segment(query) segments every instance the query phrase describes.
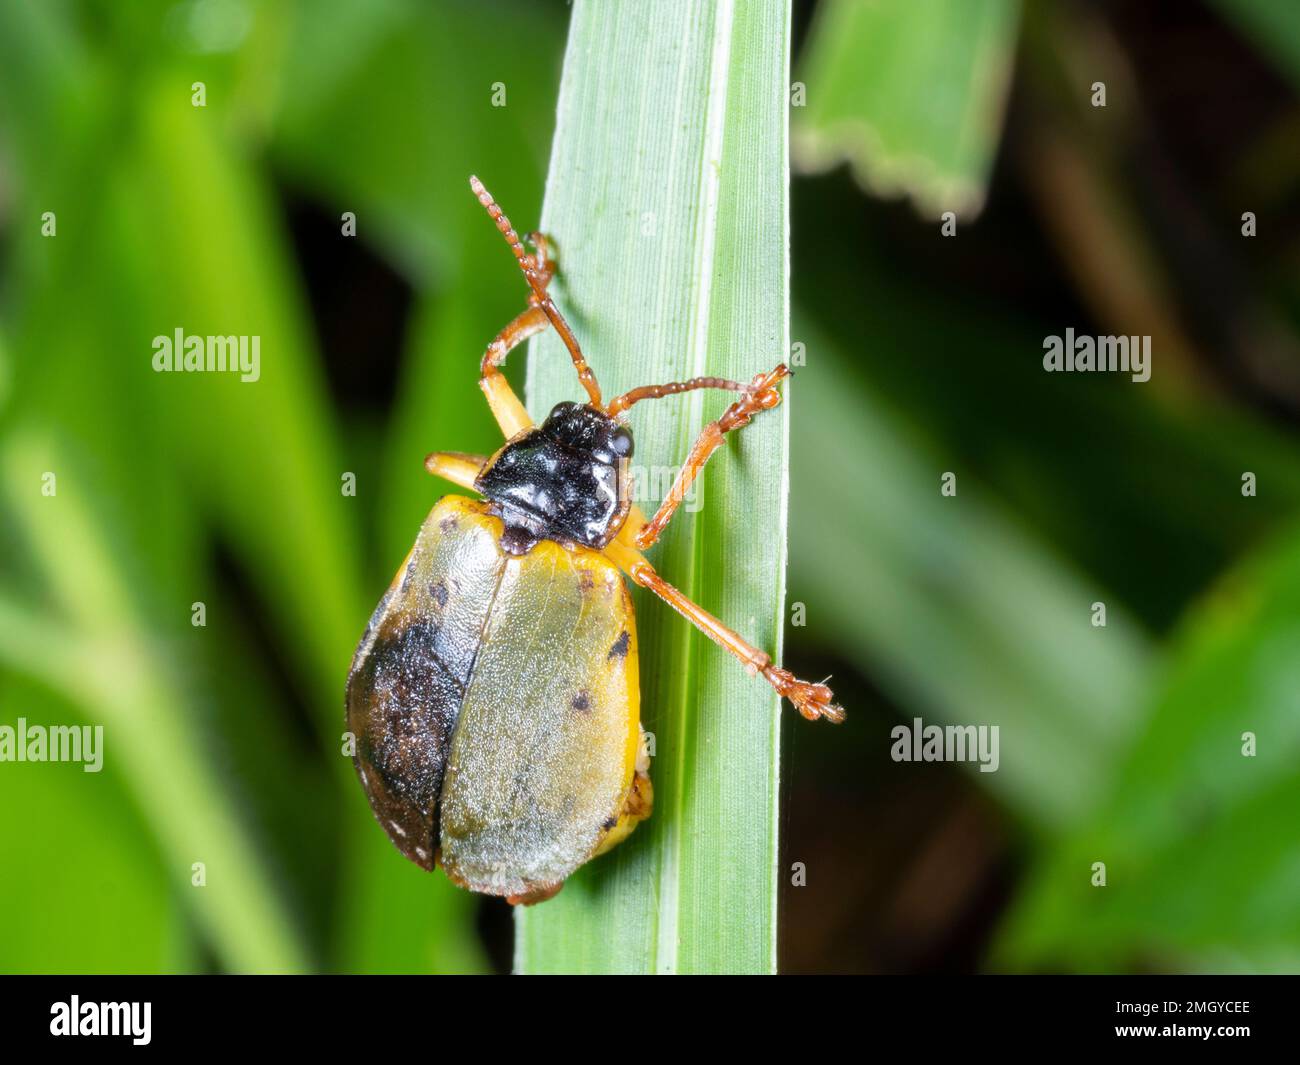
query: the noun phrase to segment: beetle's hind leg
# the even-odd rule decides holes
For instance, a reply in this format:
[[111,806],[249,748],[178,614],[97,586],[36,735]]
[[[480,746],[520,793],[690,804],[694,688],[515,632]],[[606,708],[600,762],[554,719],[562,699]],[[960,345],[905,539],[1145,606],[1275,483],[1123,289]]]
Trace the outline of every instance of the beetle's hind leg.
[[651,564],[640,553],[616,541],[606,546],[604,553],[631,577],[637,584],[650,590],[714,641],[738,659],[751,675],[761,674],[779,695],[790,700],[802,716],[810,720],[822,718],[833,723],[840,723],[846,718],[843,709],[834,703],[832,690],[824,684],[802,681],[786,670],[773,664],[771,657],[751,644],[658,575]]
[[506,900],[511,906],[518,905],[531,906],[547,900],[557,895],[562,888],[564,881],[555,884],[534,888],[523,894],[506,896]]
[[639,726],[640,736],[632,783],[615,819],[593,853],[592,858],[606,853],[629,836],[639,823],[652,815],[654,803],[653,786],[649,775],[650,763],[646,733],[643,726]]

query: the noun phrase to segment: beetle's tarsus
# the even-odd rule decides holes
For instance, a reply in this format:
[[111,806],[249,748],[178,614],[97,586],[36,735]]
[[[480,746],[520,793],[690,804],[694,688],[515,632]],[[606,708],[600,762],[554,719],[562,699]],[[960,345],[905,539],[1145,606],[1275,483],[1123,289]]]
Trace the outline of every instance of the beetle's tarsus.
[[786,670],[770,665],[763,671],[765,676],[779,694],[788,699],[807,720],[824,719],[835,724],[843,723],[846,716],[842,708],[832,702],[833,694],[830,688],[824,684],[814,684],[800,680]]
[[551,242],[547,235],[539,231],[532,231],[525,235],[524,240],[533,246],[535,253],[534,258],[538,275],[539,282],[544,289],[553,278],[556,268],[556,261],[551,252]]

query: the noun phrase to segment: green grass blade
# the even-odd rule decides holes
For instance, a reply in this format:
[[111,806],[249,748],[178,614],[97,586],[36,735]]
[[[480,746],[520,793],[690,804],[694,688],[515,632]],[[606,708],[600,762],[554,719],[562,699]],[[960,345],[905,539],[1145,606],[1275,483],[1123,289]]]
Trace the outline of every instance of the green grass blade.
[[1015,46],[1019,0],[931,0],[925,4],[906,0],[828,0],[821,7],[799,74],[806,91],[806,106],[796,108],[795,157],[802,167],[820,170],[847,158],[862,187],[882,195],[908,194],[923,214],[936,216],[949,209],[963,216],[980,208],[999,135]]
[[[711,374],[744,379],[785,359],[788,345],[787,167],[788,5],[777,0],[739,4],[715,0],[638,6],[579,2],[574,5],[542,223],[557,242],[561,271],[556,293],[609,397],[634,385]],[[638,594],[643,723],[655,736],[656,813],[627,843],[579,871],[555,900],[517,914],[517,971],[766,972],[775,968],[776,820],[780,708],[772,692],[655,599]],[[786,407],[760,418],[716,457],[702,480],[698,513],[681,515],[651,555],[663,575],[769,652],[779,653],[784,591]],[[643,485],[651,468],[679,465],[696,433],[727,401],[714,392],[638,406],[632,415]],[[581,393],[566,355],[552,334],[536,341],[529,360],[528,404],[535,415]],[[502,249],[501,278],[508,284],[509,258]]]

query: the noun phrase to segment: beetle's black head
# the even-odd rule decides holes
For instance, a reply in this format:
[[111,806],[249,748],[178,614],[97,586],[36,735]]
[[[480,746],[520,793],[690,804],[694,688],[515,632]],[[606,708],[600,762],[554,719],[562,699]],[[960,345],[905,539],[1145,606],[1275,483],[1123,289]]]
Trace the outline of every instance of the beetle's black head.
[[540,539],[567,540],[597,549],[605,546],[619,530],[629,509],[627,464],[633,453],[632,433],[610,416],[590,406],[567,402],[558,404],[543,423],[514,437],[488,461],[475,482],[475,488],[498,507],[505,526],[502,547],[514,554],[524,554]]

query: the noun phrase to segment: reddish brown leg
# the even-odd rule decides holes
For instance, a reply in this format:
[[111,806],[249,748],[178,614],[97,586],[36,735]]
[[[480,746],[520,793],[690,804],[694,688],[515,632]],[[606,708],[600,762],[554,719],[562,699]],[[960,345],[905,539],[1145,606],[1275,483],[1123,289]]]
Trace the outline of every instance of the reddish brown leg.
[[506,896],[506,901],[511,905],[520,905],[531,906],[552,898],[559,893],[563,886],[563,880],[557,884],[536,888],[524,894]]
[[[594,374],[585,360],[575,335],[545,290],[554,270],[547,256],[546,240],[535,234],[531,237],[539,253],[535,256],[527,253],[511,223],[478,178],[471,175],[470,186],[479,201],[485,208],[512,250],[531,289],[530,304],[538,309],[556,329],[569,352],[581,383],[588,394],[592,406],[600,410],[604,409],[600,390]],[[530,315],[527,310],[520,319]]]
[[[527,308],[501,330],[489,344],[482,358],[480,370],[482,377],[499,372],[509,352],[529,338],[543,331],[550,323],[549,319],[541,309],[537,292],[530,292]],[[543,234],[531,232],[527,238],[538,251],[534,259],[540,288],[543,292],[553,276],[555,267],[548,254],[548,243]]]
[[481,377],[499,373],[509,352],[531,337],[545,330],[549,326],[549,321],[541,310],[534,305],[530,305],[498,333],[489,344],[482,358],[480,367]]
[[[549,320],[538,305],[536,293],[530,293],[529,306],[498,333],[485,350],[480,367],[480,383],[494,415],[507,439],[531,425],[531,420],[500,371],[510,351],[548,326]],[[534,264],[539,284],[543,290],[554,274],[554,264],[549,258],[547,240],[541,233],[531,233],[527,238],[537,250],[536,257],[529,257]]]
[[782,363],[768,373],[757,375],[749,386],[745,386],[743,396],[728,407],[719,419],[706,425],[693,445],[671,489],[652,518],[636,534],[634,542],[637,549],[644,550],[655,543],[711,455],[724,441],[726,433],[746,426],[755,414],[779,405],[780,395],[775,386],[790,373]]
[[708,636],[738,659],[752,675],[762,675],[782,697],[789,699],[802,715],[809,720],[824,718],[833,723],[840,723],[846,718],[843,709],[832,702],[834,693],[825,685],[809,683],[795,678],[790,672],[772,664],[770,656],[753,646],[719,620],[660,577],[650,564],[635,552],[616,543],[606,547],[605,552],[630,575],[635,582],[653,592]]

